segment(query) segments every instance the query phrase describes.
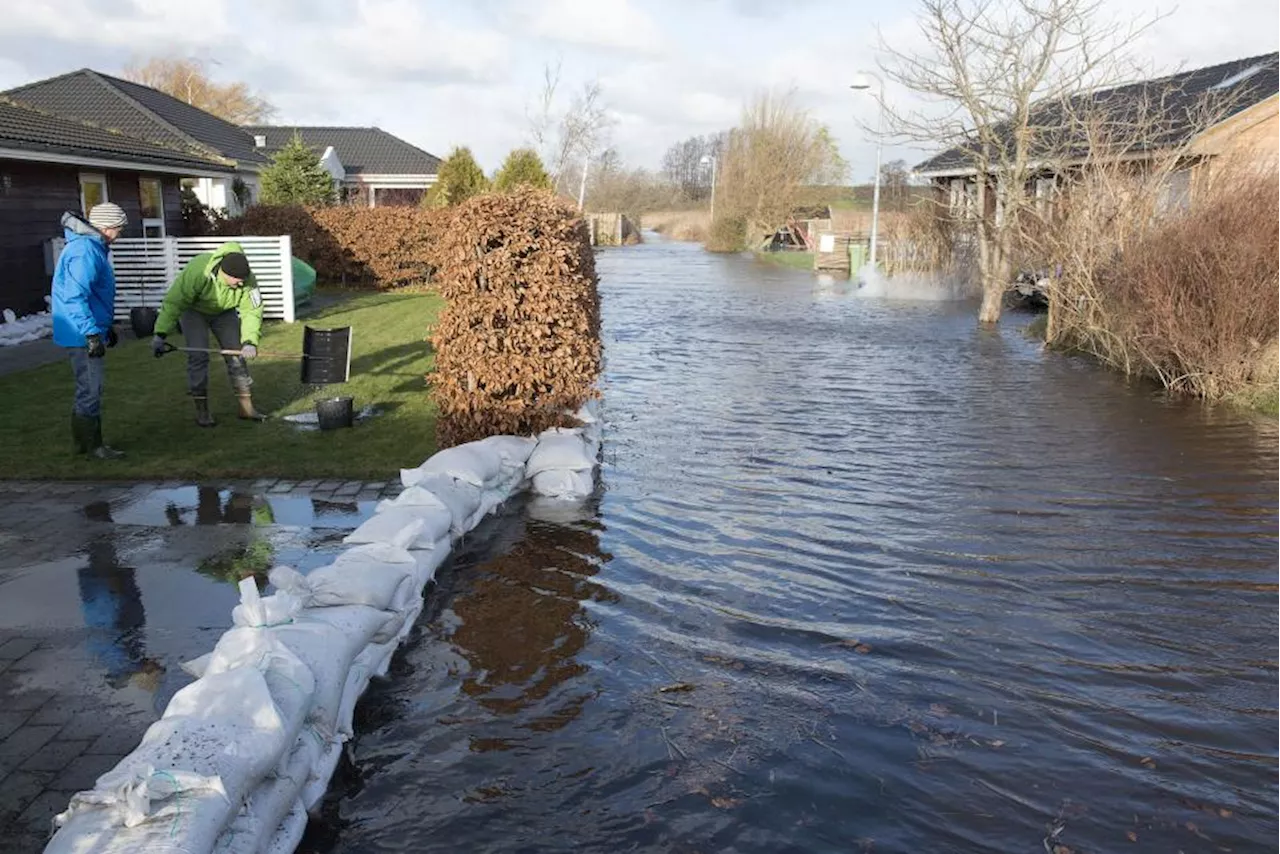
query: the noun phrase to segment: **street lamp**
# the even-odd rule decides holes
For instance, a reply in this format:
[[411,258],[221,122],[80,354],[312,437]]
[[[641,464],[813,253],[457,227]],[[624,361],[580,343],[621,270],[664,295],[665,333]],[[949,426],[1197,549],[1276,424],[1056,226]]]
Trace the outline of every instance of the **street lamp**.
[[[878,122],[877,135],[876,161],[873,196],[873,214],[870,244],[870,265],[875,269],[877,254],[878,218],[880,191],[882,146],[885,113],[884,86],[883,80],[877,75],[869,72],[861,72],[861,77],[873,79],[878,85],[880,110]],[[851,85],[850,88],[856,90],[866,90],[871,88],[871,84],[864,79]]]
[[710,218],[714,223],[714,211],[716,183],[716,170],[717,160],[715,155],[703,155],[700,161],[701,165],[705,166],[709,165],[711,169],[711,188],[710,211]]

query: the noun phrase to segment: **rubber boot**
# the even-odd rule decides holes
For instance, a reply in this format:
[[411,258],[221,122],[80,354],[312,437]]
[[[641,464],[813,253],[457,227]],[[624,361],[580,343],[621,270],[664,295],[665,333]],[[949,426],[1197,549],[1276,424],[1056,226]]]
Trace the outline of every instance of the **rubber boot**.
[[241,393],[237,395],[239,407],[238,417],[243,420],[247,420],[261,423],[267,420],[267,416],[257,411],[253,405],[251,393]]
[[196,412],[195,423],[199,426],[205,428],[210,428],[216,426],[216,421],[209,411],[208,402],[208,398],[196,396],[193,400]]
[[91,444],[92,436],[92,420],[84,416],[73,414],[71,423],[74,449],[76,455],[86,455],[92,450]]
[[98,417],[90,419],[90,425],[88,429],[91,430],[90,441],[91,449],[89,453],[89,457],[101,460],[116,460],[124,458],[124,453],[105,445],[102,438],[101,419]]

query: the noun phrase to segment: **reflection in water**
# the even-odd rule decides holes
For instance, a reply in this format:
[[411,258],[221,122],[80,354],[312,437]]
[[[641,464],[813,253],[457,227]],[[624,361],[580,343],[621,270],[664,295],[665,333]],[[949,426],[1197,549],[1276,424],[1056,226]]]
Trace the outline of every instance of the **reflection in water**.
[[[195,525],[241,524],[272,524],[270,504],[250,493],[231,490],[223,504],[223,490],[210,486],[198,486],[197,491],[197,502],[195,510]],[[165,516],[170,526],[180,526],[186,524],[183,518],[184,510],[175,503],[171,502],[166,505]]]
[[[248,541],[205,559],[197,568],[201,574],[235,584],[247,577],[253,576],[259,579],[259,586],[265,586],[267,573],[274,565],[275,549],[265,529],[276,523],[271,505],[265,497],[234,491],[230,492],[224,506],[221,491],[212,487],[199,487],[196,517],[197,525],[234,524],[248,526]],[[183,524],[177,509],[172,505],[165,511],[170,514],[170,524]]]
[[[452,613],[461,621],[449,639],[471,668],[461,685],[463,692],[497,715],[520,713],[545,700],[558,686],[585,673],[587,667],[576,659],[594,625],[580,606],[584,599],[607,601],[613,596],[589,580],[610,557],[600,554],[597,532],[585,526],[577,529],[530,522],[522,539],[505,553],[500,554],[471,569],[465,590],[451,602]],[[542,709],[537,718],[526,723],[530,729],[559,728],[576,716],[586,696],[576,695],[553,709]]]
[[[93,539],[88,546],[88,563],[77,572],[83,617],[89,632],[87,646],[92,655],[105,670],[107,682],[117,690],[131,683],[154,693],[164,669],[159,662],[146,655],[145,636],[145,612],[133,567],[122,566],[112,536],[106,535]],[[111,522],[109,506],[100,502],[85,507],[86,518],[96,521]]]

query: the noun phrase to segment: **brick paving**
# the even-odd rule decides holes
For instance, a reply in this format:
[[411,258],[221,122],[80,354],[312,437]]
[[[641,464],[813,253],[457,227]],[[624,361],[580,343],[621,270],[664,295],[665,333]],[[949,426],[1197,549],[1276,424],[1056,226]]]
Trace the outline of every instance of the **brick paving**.
[[[270,480],[196,488],[191,484],[0,483],[0,828],[0,853],[41,851],[53,820],[75,792],[89,788],[136,745],[175,691],[191,680],[180,671],[181,662],[207,651],[230,622],[230,608],[236,597],[233,583],[198,568],[211,559],[243,548],[251,536],[266,536],[299,554],[340,548],[339,531],[355,527],[378,499],[397,495],[400,484],[383,482]],[[235,500],[223,501],[226,494],[251,495],[255,503],[282,500],[279,526],[241,524]]]

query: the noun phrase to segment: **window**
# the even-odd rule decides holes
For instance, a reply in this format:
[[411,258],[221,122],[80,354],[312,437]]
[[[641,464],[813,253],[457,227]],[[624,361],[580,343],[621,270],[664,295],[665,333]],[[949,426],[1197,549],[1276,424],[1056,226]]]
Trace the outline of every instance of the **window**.
[[1164,214],[1171,214],[1184,212],[1190,207],[1191,195],[1191,169],[1180,169],[1170,173],[1165,179],[1160,189],[1160,193],[1157,203],[1157,210]]
[[108,201],[107,183],[105,175],[95,173],[80,173],[80,188],[82,207],[82,211],[86,216],[93,206]]
[[1034,192],[1035,206],[1038,213],[1043,216],[1051,212],[1054,201],[1057,194],[1057,182],[1055,176],[1037,178],[1034,183]]
[[949,205],[951,214],[954,218],[967,219],[973,219],[977,217],[978,203],[978,184],[974,181],[961,178],[951,180]]
[[152,178],[141,178],[139,183],[140,211],[144,238],[163,238],[165,234],[162,182],[158,179]]

